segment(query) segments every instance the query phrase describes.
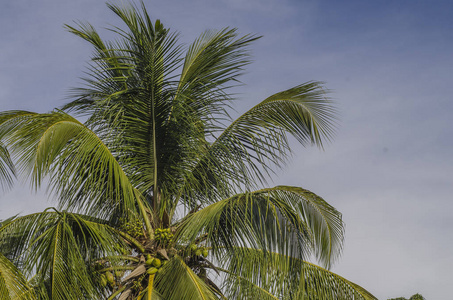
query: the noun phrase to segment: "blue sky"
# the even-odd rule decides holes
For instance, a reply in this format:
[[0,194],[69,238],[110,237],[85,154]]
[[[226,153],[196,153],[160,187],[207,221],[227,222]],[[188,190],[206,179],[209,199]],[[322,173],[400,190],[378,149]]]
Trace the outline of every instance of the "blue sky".
[[[322,151],[294,144],[294,157],[286,169],[278,171],[273,184],[299,185],[318,193],[343,213],[346,229],[345,246],[342,257],[332,270],[365,287],[380,299],[421,293],[428,299],[446,299],[450,296],[453,238],[452,196],[453,152],[452,99],[453,91],[453,5],[448,1],[300,1],[255,0],[189,1],[173,0],[163,1],[145,0],[152,17],[161,19],[166,26],[181,32],[181,41],[189,43],[206,29],[220,29],[227,26],[239,28],[242,34],[252,33],[264,36],[253,45],[254,62],[242,79],[246,85],[238,89],[237,111],[241,112],[273,93],[310,80],[325,81],[339,110],[340,123],[336,139]],[[82,0],[76,1],[60,0],[29,1],[17,0],[0,3],[0,110],[21,109],[44,112],[62,105],[70,88],[78,85],[91,52],[89,46],[63,29],[63,23],[71,24],[73,20],[86,20],[99,28],[111,24],[119,24],[102,1]],[[19,183],[15,189],[0,195],[0,219],[19,213],[39,211],[53,203],[47,201],[43,191],[31,195],[26,183]]]

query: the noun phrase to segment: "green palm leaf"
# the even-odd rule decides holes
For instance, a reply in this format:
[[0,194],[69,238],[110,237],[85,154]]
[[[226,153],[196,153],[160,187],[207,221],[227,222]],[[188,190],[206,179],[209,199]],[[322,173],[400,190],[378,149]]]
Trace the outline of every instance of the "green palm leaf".
[[227,115],[223,107],[229,99],[226,91],[242,72],[242,67],[249,63],[246,47],[257,38],[250,36],[238,37],[235,29],[205,33],[190,46],[185,57],[180,78],[178,82],[168,75],[181,65],[180,47],[175,46],[176,35],[169,33],[158,21],[154,26],[145,12],[140,19],[136,8],[124,9],[111,5],[111,9],[128,25],[130,32],[112,29],[124,37],[124,43],[103,43],[94,29],[89,25],[81,25],[80,29],[68,26],[69,30],[93,44],[97,52],[93,59],[92,77],[86,80],[89,88],[77,90],[76,99],[63,108],[90,115],[88,123],[99,136],[107,135],[113,131],[122,141],[108,146],[120,157],[127,157],[122,165],[130,180],[140,191],[147,192],[159,190],[156,206],[162,201],[162,206],[174,211],[176,205],[173,196],[180,189],[185,177],[190,176],[194,165],[199,161],[200,155],[207,147],[206,136],[219,129],[215,116]]
[[28,284],[25,278],[13,263],[7,259],[4,255],[0,253],[0,294],[3,300],[9,300],[22,300],[20,299],[29,300],[36,299],[34,296],[31,288]]
[[363,288],[356,284],[351,282],[336,274],[306,261],[295,258],[282,255],[276,253],[266,254],[261,251],[259,251],[248,248],[246,249],[239,249],[240,255],[229,256],[220,263],[226,267],[217,269],[227,274],[224,288],[229,292],[228,296],[232,299],[248,299],[254,295],[259,295],[265,299],[341,299],[346,300],[351,299],[372,300],[377,299]]
[[15,174],[15,169],[9,153],[6,147],[0,143],[0,187],[4,189],[10,187],[12,183],[13,177]]
[[323,199],[312,192],[299,187],[283,186],[276,186],[278,187],[265,189],[259,191],[263,194],[269,195],[269,197],[275,197],[290,204],[302,217],[312,238],[312,243],[316,256],[323,265],[329,267],[341,251],[343,242],[344,226],[341,215],[335,208],[330,205]]
[[309,191],[298,187],[278,186],[276,187],[237,195],[212,204],[189,216],[181,222],[180,229],[176,237],[186,240],[192,241],[203,233],[207,233],[207,239],[214,247],[225,247],[233,252],[235,247],[250,246],[267,251],[273,251],[299,258],[306,256],[313,250],[322,263],[329,266],[341,249],[343,238],[343,223],[341,219],[341,214],[328,204],[320,197]]
[[16,168],[12,159],[10,151],[8,150],[6,138],[18,127],[19,127],[31,117],[34,113],[29,112],[25,111],[10,111],[6,112],[0,112],[0,186],[5,189],[11,186],[13,178],[16,174]]
[[198,300],[203,300],[218,299],[210,288],[186,263],[182,258],[177,256],[168,262],[157,275],[155,281],[155,289],[161,294],[164,299]]
[[40,271],[35,279],[37,286],[42,286],[50,299],[82,299],[85,295],[100,296],[104,291],[97,286],[96,275],[91,269],[90,264],[97,259],[117,253],[124,247],[121,239],[113,229],[100,220],[76,214],[64,212],[49,212],[45,212],[17,218],[3,226],[0,231],[1,242],[0,249],[6,250],[17,258],[24,261],[24,267],[29,272]]
[[[281,167],[285,161],[290,151],[287,134],[292,134],[302,145],[315,144],[322,148],[323,141],[328,140],[332,137],[334,130],[332,123],[335,118],[335,110],[326,95],[326,91],[320,82],[308,82],[282,92],[277,93],[269,97],[242,115],[226,128],[208,148],[196,166],[187,178],[186,184],[190,187],[198,185],[205,190],[217,190],[224,196],[234,188],[245,186],[247,188],[256,188],[257,183],[265,183],[274,166]],[[183,185],[186,190],[191,189]]]
[[375,297],[365,289],[354,283],[334,273],[308,262],[303,262],[303,278],[305,286],[305,290],[304,291],[308,297],[305,298],[310,299],[318,299],[324,297],[327,299],[342,299],[346,300],[351,299],[375,300],[378,298]]
[[104,143],[90,130],[86,126],[67,114],[59,111],[46,114],[39,114],[28,116],[25,121],[18,122],[14,129],[9,131],[5,138],[7,145],[12,149],[12,153],[16,156],[20,170],[32,175],[32,181],[37,188],[46,175],[50,175],[50,184],[60,198],[60,206],[65,207],[78,208],[85,211],[90,211],[96,215],[108,215],[118,207],[124,212],[135,210],[135,192],[119,163]]

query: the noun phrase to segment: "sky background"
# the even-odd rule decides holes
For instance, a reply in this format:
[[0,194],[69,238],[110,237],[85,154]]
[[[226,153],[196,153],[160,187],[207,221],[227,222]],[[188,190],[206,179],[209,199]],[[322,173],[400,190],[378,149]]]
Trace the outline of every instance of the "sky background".
[[[392,1],[218,0],[214,1],[168,0],[164,1],[144,0],[153,19],[159,18],[166,26],[181,33],[181,41],[188,44],[206,29],[237,27],[242,34],[252,33],[264,36],[252,46],[254,62],[241,79],[246,85],[238,89],[237,111],[242,112],[272,94],[310,80],[323,80],[339,110],[340,123],[336,138],[322,150],[294,145],[294,155],[287,168],[275,174],[273,185],[281,184],[301,186],[318,194],[342,212],[346,226],[345,244],[342,256],[331,270],[363,286],[380,299],[403,296],[408,298],[419,291],[428,300],[451,299],[453,259],[453,201],[453,157],[453,100],[453,1]],[[78,86],[91,54],[88,44],[64,30],[63,23],[73,24],[74,19],[88,21],[98,28],[120,24],[102,1],[86,0],[1,1],[0,8],[0,110],[23,109],[45,113],[64,104],[70,88]],[[51,204],[43,191],[32,193],[27,182],[19,182],[14,189],[0,194],[0,220],[18,213],[24,214],[42,210]],[[110,32],[100,30],[104,37],[111,37]]]

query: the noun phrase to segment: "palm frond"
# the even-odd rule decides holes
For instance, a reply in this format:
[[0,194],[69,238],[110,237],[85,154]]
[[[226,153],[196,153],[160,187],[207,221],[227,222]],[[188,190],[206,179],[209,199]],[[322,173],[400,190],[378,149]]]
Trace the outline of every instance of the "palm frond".
[[[70,31],[88,41],[95,47],[96,51],[86,88],[77,90],[74,95],[76,99],[63,108],[90,115],[86,126],[92,128],[99,136],[109,135],[113,130],[121,142],[109,146],[118,156],[125,157],[123,167],[138,190],[146,192],[155,191],[159,199],[155,202],[162,202],[162,209],[172,210],[176,207],[174,197],[186,177],[190,177],[192,168],[200,159],[200,155],[207,147],[206,136],[211,135],[220,128],[217,123],[219,115],[228,118],[225,108],[230,97],[226,90],[237,83],[237,78],[243,71],[243,67],[249,63],[248,45],[257,38],[253,36],[238,37],[237,29],[226,29],[216,32],[205,32],[189,47],[182,66],[181,47],[176,46],[177,34],[171,34],[158,20],[153,24],[144,8],[140,13],[136,7],[121,8],[114,5],[108,6],[127,25],[127,31],[117,28],[111,29],[122,39],[111,43],[104,43],[91,25],[79,23],[79,28],[67,26]],[[174,74],[181,65],[182,69],[178,82]]]
[[123,212],[135,212],[135,196],[133,187],[114,155],[102,141],[90,130],[76,119],[61,111],[56,111],[51,113],[33,115],[19,125],[4,138],[5,143],[10,147],[19,168],[24,174],[31,174],[32,183],[35,187],[39,187],[44,177],[50,174],[50,185],[55,193],[59,196],[61,207],[87,211],[98,216],[109,216],[113,210],[119,209]]
[[230,158],[232,162],[245,160],[251,164],[252,170],[256,170],[255,163],[266,170],[270,170],[270,164],[280,166],[283,160],[290,150],[286,136],[287,132],[295,137],[303,146],[311,143],[321,147],[324,139],[328,139],[332,136],[333,130],[331,121],[334,120],[334,109],[326,96],[326,92],[321,82],[308,82],[287,90],[272,95],[249,110],[232,123],[213,144],[212,148],[214,152],[218,151],[227,152],[223,149],[239,149],[243,151],[233,151]]
[[[74,33],[87,40],[95,46],[97,53],[93,59],[93,66],[90,71],[91,76],[86,80],[88,87],[77,91],[75,100],[65,106],[64,109],[71,109],[90,115],[87,126],[91,128],[104,140],[109,139],[114,134],[115,140],[122,142],[110,143],[106,142],[122,163],[122,167],[134,185],[140,192],[148,194],[155,190],[156,198],[159,193],[160,185],[168,177],[163,170],[166,165],[167,147],[179,144],[173,141],[167,125],[172,105],[173,72],[180,66],[180,46],[176,46],[177,34],[170,33],[158,20],[154,25],[144,9],[142,15],[135,7],[123,8],[113,5],[107,5],[126,24],[128,32],[117,28],[111,29],[123,39],[110,43],[103,43],[94,29],[89,24],[78,29],[67,27]],[[155,199],[154,210],[158,207],[159,199]]]
[[190,215],[180,223],[177,238],[184,240],[192,241],[202,234],[207,234],[207,241],[214,250],[222,249],[218,256],[222,256],[226,250],[234,252],[236,247],[250,247],[267,251],[273,251],[293,257],[302,259],[313,251],[324,265],[329,266],[340,253],[343,240],[343,224],[340,213],[315,194],[303,188],[284,186],[275,187],[237,195],[212,204]]
[[6,147],[2,144],[0,139],[0,188],[3,189],[9,188],[12,184],[13,179],[15,175],[15,168],[10,156],[9,152]]
[[204,153],[202,157],[187,179],[185,189],[199,186],[205,190],[215,190],[231,192],[232,188],[243,188],[252,189],[265,182],[275,167],[282,167],[290,152],[288,134],[292,135],[303,145],[313,144],[322,147],[324,141],[330,139],[334,133],[335,110],[331,102],[326,96],[326,91],[320,82],[308,82],[276,94],[269,97],[242,115],[223,131]]
[[32,300],[36,299],[31,288],[28,284],[25,277],[20,272],[14,264],[10,261],[0,252],[0,291],[1,299],[8,300]]
[[355,299],[368,300],[376,300],[378,299],[362,287],[330,271],[315,265],[308,262],[303,262],[303,279],[305,283],[305,294],[309,297],[306,299],[317,299],[325,297],[328,299],[342,299],[346,300],[350,299],[357,300]]
[[32,117],[35,113],[30,112],[26,111],[7,111],[5,112],[0,112],[0,188],[6,189],[10,187],[12,183],[13,179],[16,175],[16,168],[13,161],[11,157],[10,151],[7,146],[7,137],[17,128],[26,123],[28,119]]
[[114,254],[118,254],[125,246],[116,231],[102,221],[94,218],[66,212],[50,212],[45,212],[17,218],[2,226],[0,233],[1,240],[0,249],[9,250],[17,260],[23,261],[22,269],[32,273],[39,269],[36,279],[36,285],[41,287],[51,299],[80,299],[87,296],[95,298],[103,294],[103,289],[99,287],[99,279],[91,265],[96,259]]
[[230,256],[220,262],[223,267],[219,267],[218,270],[228,275],[225,279],[223,288],[227,291],[230,299],[247,299],[253,295],[259,295],[265,299],[321,299],[332,300],[336,299],[347,300],[351,299],[356,300],[375,300],[376,298],[362,287],[328,270],[306,261],[276,253],[266,253],[252,249],[247,248],[245,249],[238,249],[238,255]]
[[307,230],[312,238],[312,247],[318,260],[325,266],[329,268],[333,262],[337,259],[342,249],[344,233],[344,225],[341,213],[339,212],[322,198],[310,191],[299,187],[285,186],[276,186],[278,187],[262,189],[258,193],[273,197],[290,204],[296,210],[303,221]]
[[197,39],[192,43],[186,53],[175,97],[175,100],[191,108],[192,112],[204,123],[206,134],[212,134],[212,131],[219,130],[219,127],[215,125],[220,121],[222,117],[228,117],[226,110],[228,103],[231,99],[231,94],[226,92],[230,88],[238,83],[238,78],[244,71],[244,67],[250,63],[250,57],[248,47],[251,43],[259,38],[252,35],[247,35],[239,37],[236,29],[225,28],[219,31],[206,31]]
[[218,299],[208,285],[196,274],[193,271],[184,261],[181,257],[176,256],[168,262],[157,274],[155,281],[155,289],[161,294],[164,299],[199,300],[203,300]]

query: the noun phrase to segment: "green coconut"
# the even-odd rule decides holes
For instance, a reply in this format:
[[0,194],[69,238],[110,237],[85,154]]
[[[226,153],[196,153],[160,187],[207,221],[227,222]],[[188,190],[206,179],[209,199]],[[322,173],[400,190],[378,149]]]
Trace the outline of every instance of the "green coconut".
[[114,277],[112,273],[108,271],[105,273],[105,276],[107,280],[108,283],[113,283],[114,281]]
[[208,250],[207,249],[203,249],[202,252],[203,257],[205,257],[205,259],[208,255]]
[[123,277],[124,273],[123,271],[118,270],[114,272],[115,276],[115,277],[119,278],[118,279],[122,277]]
[[154,267],[159,268],[161,265],[162,264],[160,259],[156,258],[155,258],[152,263],[154,266]]

